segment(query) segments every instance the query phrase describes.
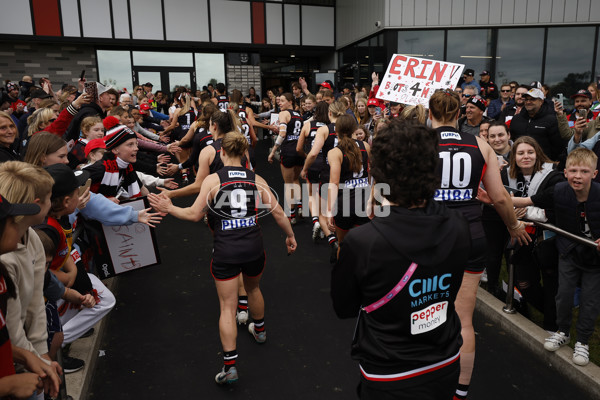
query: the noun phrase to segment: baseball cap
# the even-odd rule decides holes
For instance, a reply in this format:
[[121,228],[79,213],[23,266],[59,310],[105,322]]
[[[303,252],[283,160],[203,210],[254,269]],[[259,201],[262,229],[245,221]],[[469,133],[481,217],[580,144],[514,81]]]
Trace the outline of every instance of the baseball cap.
[[87,158],[92,151],[98,149],[106,149],[106,144],[104,140],[104,138],[98,138],[90,140],[87,144],[86,144],[84,152],[85,152],[85,157]]
[[490,75],[489,71],[485,70],[484,70],[478,75],[483,76]]
[[544,93],[540,90],[542,89],[535,88],[531,88],[527,93],[523,94],[523,96],[528,96],[533,98],[542,99],[542,100],[545,99]]
[[10,82],[6,83],[6,89],[9,93],[11,90],[18,89],[19,89],[19,87],[17,83],[13,82]]
[[45,168],[54,180],[54,186],[53,184],[51,199],[55,199],[70,194],[85,183],[89,177],[89,173],[84,170],[73,171],[66,164],[54,164]]
[[541,89],[543,85],[542,84],[540,81],[535,81],[531,82],[529,86],[533,88]]
[[153,84],[150,82],[146,82],[143,86],[153,87]]
[[464,75],[470,76],[474,76],[474,70],[472,69],[466,69],[463,74]]
[[581,89],[576,92],[576,93],[569,97],[572,98],[581,97],[585,97],[589,99],[592,99],[592,95],[591,94],[588,90],[582,89]]
[[39,205],[30,203],[20,204],[12,204],[1,195],[0,196],[0,220],[2,220],[9,216],[34,215],[40,213],[41,209]]
[[332,90],[333,90],[331,85],[326,81],[322,83],[319,85],[327,89]]
[[482,98],[478,95],[474,95],[468,99],[467,104],[471,103],[472,104],[473,104],[480,109],[480,110],[485,111],[487,104],[483,98]]
[[144,103],[139,106],[140,114],[148,114],[148,110],[151,108],[149,104],[145,103]]
[[104,93],[113,88],[111,87],[113,86],[105,86],[98,82],[96,82],[98,96],[99,96]]
[[51,98],[52,96],[44,91],[43,89],[36,89],[32,91],[30,96],[32,99],[35,98],[42,99]]
[[376,98],[372,98],[368,100],[367,106],[378,106],[379,104],[379,103]]

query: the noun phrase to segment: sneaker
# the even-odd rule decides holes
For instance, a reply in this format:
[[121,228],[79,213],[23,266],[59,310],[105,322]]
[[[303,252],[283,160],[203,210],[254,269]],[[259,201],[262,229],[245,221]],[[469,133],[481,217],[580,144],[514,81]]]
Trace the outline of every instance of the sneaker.
[[247,324],[248,318],[248,311],[244,310],[237,310],[236,317],[236,318],[238,325],[243,324]]
[[266,342],[266,331],[258,332],[256,332],[254,328],[255,324],[251,322],[248,326],[248,331],[253,335],[255,340],[257,343],[261,344]]
[[313,225],[312,232],[312,238],[313,242],[316,242],[319,237],[319,231],[321,231],[320,223],[319,222],[315,222]]
[[338,248],[339,250],[339,245],[337,241],[331,245],[330,262],[332,264],[336,263],[338,258],[337,256]]
[[574,349],[573,355],[572,359],[574,364],[581,366],[586,366],[589,362],[589,345],[580,343],[581,342],[576,342]]
[[488,281],[487,271],[488,270],[484,269],[483,273],[482,273],[480,281],[483,283],[487,283]]
[[85,365],[84,361],[80,359],[67,356],[63,356],[63,363],[62,367],[65,374],[73,373],[82,369]]
[[218,384],[230,384],[235,383],[238,379],[238,375],[236,367],[232,367],[227,371],[225,371],[225,367],[223,367],[221,372],[218,373],[215,377],[215,382]]
[[555,351],[570,341],[570,336],[566,335],[562,332],[558,331],[559,332],[554,332],[551,336],[545,339],[544,348],[549,351]]

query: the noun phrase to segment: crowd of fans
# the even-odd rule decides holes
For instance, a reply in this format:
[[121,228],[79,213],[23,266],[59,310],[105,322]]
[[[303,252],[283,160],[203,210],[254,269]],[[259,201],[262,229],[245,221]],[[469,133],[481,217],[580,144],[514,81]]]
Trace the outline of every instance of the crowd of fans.
[[[256,163],[253,148],[259,139],[274,140],[268,161],[280,158],[282,176],[286,184],[285,203],[292,226],[302,214],[302,197],[292,189],[303,180],[309,183],[313,241],[326,237],[331,247],[331,263],[336,262],[340,243],[348,230],[369,220],[356,215],[346,220],[330,218],[337,189],[354,178],[353,184],[368,191],[370,147],[379,131],[397,119],[427,126],[431,117],[426,107],[399,104],[375,98],[380,78],[374,72],[370,88],[345,84],[339,92],[331,81],[320,82],[318,93],[311,93],[304,78],[292,84],[289,93],[282,87],[267,90],[262,100],[252,87],[246,96],[237,90],[229,92],[224,84],[209,85],[194,93],[181,86],[172,93],[154,92],[152,83],[136,86],[132,93],[81,80],[77,86],[65,85],[56,92],[48,78],[35,82],[27,75],[19,82],[6,82],[0,102],[0,206],[35,204],[28,214],[2,213],[3,236],[11,223],[18,227],[18,243],[0,256],[2,281],[2,316],[8,330],[1,347],[11,342],[13,357],[1,359],[0,396],[26,397],[41,389],[54,396],[58,389],[59,375],[83,368],[83,361],[68,357],[69,343],[90,333],[93,326],[114,307],[115,298],[95,275],[94,260],[95,244],[88,236],[97,224],[121,225],[139,222],[154,226],[162,217],[149,209],[137,212],[119,202],[144,196],[157,187],[163,197],[171,198],[198,193],[202,183],[220,161],[215,143],[231,130],[244,134],[249,147],[241,162],[251,170]],[[572,185],[585,185],[585,171],[570,171],[575,166],[596,170],[597,159],[587,154],[569,162],[566,156],[580,146],[600,154],[599,91],[594,82],[573,94],[574,109],[565,111],[562,99],[550,99],[547,87],[538,82],[523,84],[512,82],[497,86],[483,70],[477,83],[474,70],[467,69],[454,92],[460,96],[461,108],[455,124],[459,132],[484,138],[497,156],[504,185],[512,193],[517,217],[527,220],[566,224],[554,206],[555,188],[566,179]],[[544,314],[543,328],[553,333],[544,346],[553,351],[569,341],[571,309],[575,300],[580,307],[574,362],[583,366],[589,361],[588,344],[600,306],[597,283],[598,254],[562,241],[550,232],[529,226],[532,243],[517,247],[511,261],[516,267],[516,285],[523,298],[520,310],[527,316],[529,306]],[[500,270],[510,235],[496,211],[485,204],[488,195],[482,186],[479,195],[483,210],[482,219],[488,246],[484,279],[491,294],[500,295]],[[579,235],[596,241],[600,235],[595,183],[588,199],[577,199],[577,221],[568,224]],[[318,184],[336,184],[325,209],[319,209]],[[559,257],[576,254],[567,278],[560,274]],[[238,322],[247,317],[247,296],[239,295]],[[13,359],[32,373],[14,374]],[[63,353],[63,368],[56,363],[59,350]],[[232,124],[223,121],[223,114],[232,114]]]

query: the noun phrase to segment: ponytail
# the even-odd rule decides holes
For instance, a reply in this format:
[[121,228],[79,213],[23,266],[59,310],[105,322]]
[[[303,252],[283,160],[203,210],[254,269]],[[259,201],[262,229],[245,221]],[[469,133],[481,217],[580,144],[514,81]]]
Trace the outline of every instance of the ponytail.
[[352,134],[356,131],[357,127],[355,119],[351,115],[345,114],[338,117],[335,124],[337,136],[338,136],[338,146],[344,155],[348,158],[350,169],[354,172],[360,172],[362,165],[362,155],[356,141],[352,138]]

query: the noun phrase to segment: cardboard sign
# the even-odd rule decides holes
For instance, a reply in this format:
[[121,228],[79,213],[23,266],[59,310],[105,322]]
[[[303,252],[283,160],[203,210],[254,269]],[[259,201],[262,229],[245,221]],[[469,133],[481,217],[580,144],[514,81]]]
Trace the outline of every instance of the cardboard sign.
[[378,89],[377,98],[394,102],[412,105],[420,104],[427,108],[430,98],[437,89],[455,89],[465,65],[413,57],[394,53]]
[[[135,223],[130,225],[114,226],[101,226],[105,237],[104,250],[105,257],[96,258],[96,261],[101,261],[96,264],[97,272],[102,279],[144,267],[154,265],[160,263],[160,256],[155,236],[154,229],[142,223]],[[139,211],[150,207],[145,196],[131,201],[120,203],[125,206],[131,206],[134,210]]]

